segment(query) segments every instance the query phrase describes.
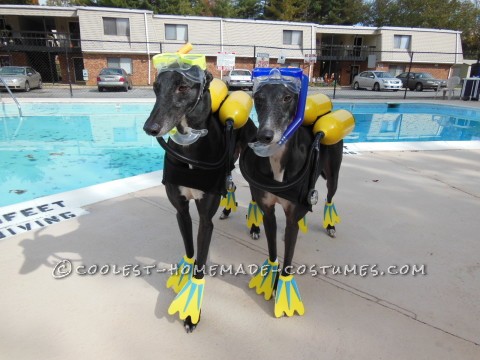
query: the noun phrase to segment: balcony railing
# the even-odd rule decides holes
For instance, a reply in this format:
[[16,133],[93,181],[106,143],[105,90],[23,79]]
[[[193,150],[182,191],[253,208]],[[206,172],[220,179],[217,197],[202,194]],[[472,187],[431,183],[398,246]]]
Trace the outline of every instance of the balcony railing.
[[70,34],[66,33],[61,33],[54,31],[49,32],[31,31],[4,31],[0,31],[0,50],[19,51],[49,51],[53,52],[72,51],[76,49],[80,49],[80,39],[74,39],[70,37]]
[[375,46],[365,46],[343,45],[338,45],[322,44],[317,51],[317,53],[319,60],[337,60],[366,61],[369,55],[375,52]]

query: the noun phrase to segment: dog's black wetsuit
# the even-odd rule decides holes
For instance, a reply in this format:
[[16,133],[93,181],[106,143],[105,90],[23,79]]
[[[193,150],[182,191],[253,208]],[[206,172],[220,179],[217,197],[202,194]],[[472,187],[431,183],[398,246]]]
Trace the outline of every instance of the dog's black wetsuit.
[[[167,151],[164,158],[163,178],[162,183],[169,183],[180,186],[197,189],[207,193],[212,193],[220,195],[225,195],[227,191],[225,178],[228,172],[234,169],[234,158],[239,155],[233,154],[233,159],[226,158],[224,163],[216,169],[202,169],[188,164],[175,158]],[[199,138],[196,142],[188,147],[192,159],[201,161],[214,163],[222,157],[226,151],[224,131],[224,126],[218,119],[218,113],[214,113],[209,119],[208,126],[208,136]],[[242,137],[246,132],[253,134],[255,130],[253,123],[250,121],[245,125],[245,129],[241,128],[234,131],[234,135],[231,141],[236,142],[237,137]],[[185,147],[177,144],[170,139],[167,144],[174,149],[185,151]],[[212,137],[216,137],[216,141],[212,141]],[[198,146],[199,151],[195,151]]]

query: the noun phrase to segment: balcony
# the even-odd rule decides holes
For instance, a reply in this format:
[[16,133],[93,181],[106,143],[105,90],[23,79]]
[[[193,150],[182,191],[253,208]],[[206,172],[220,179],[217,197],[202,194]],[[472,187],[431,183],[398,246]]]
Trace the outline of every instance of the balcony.
[[81,52],[80,39],[72,39],[68,33],[59,33],[55,31],[48,32],[32,31],[0,31],[0,51],[20,52],[19,51],[25,52],[36,51],[57,53],[68,52]]
[[375,46],[365,46],[343,45],[338,45],[322,44],[317,51],[317,56],[319,60],[323,60],[356,61],[366,61],[369,55],[375,53]]

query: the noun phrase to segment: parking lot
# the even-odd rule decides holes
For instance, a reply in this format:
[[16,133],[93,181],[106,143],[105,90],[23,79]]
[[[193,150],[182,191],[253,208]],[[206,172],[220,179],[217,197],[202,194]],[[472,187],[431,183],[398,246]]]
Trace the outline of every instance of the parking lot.
[[[19,91],[15,91],[14,95],[18,98],[84,98],[106,99],[125,98],[136,99],[155,98],[152,86],[134,86],[133,89],[126,92],[119,90],[111,90],[103,92],[99,92],[96,86],[88,86],[72,85],[71,90],[69,85],[59,84],[44,84],[43,89],[33,89],[29,92]],[[333,99],[392,99],[401,100],[405,99],[442,100],[443,96],[442,92],[437,93],[431,90],[420,91],[413,91],[407,90],[405,95],[405,90],[395,91],[387,91],[355,90],[350,87],[322,87],[314,86],[309,88],[309,92],[321,92],[329,96]],[[458,99],[460,94],[461,88],[455,90],[454,98]],[[9,94],[5,91],[1,91],[1,97],[9,97]]]

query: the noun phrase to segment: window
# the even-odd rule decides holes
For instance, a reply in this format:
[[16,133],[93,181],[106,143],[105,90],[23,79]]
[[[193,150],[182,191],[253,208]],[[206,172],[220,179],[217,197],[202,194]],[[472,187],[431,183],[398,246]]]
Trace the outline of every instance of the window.
[[110,67],[117,68],[121,68],[125,70],[127,74],[132,74],[132,59],[130,58],[107,58],[107,66]]
[[130,35],[129,24],[129,19],[125,18],[112,18],[104,17],[103,20],[104,30],[104,34],[107,35],[113,35],[128,36]]
[[394,35],[394,48],[397,49],[410,49],[411,41],[411,35]]
[[299,45],[301,46],[303,42],[303,33],[302,31],[284,30],[283,33],[283,44],[286,45]]
[[187,41],[188,39],[188,29],[187,25],[183,25],[165,24],[165,39],[168,40],[172,40]]

